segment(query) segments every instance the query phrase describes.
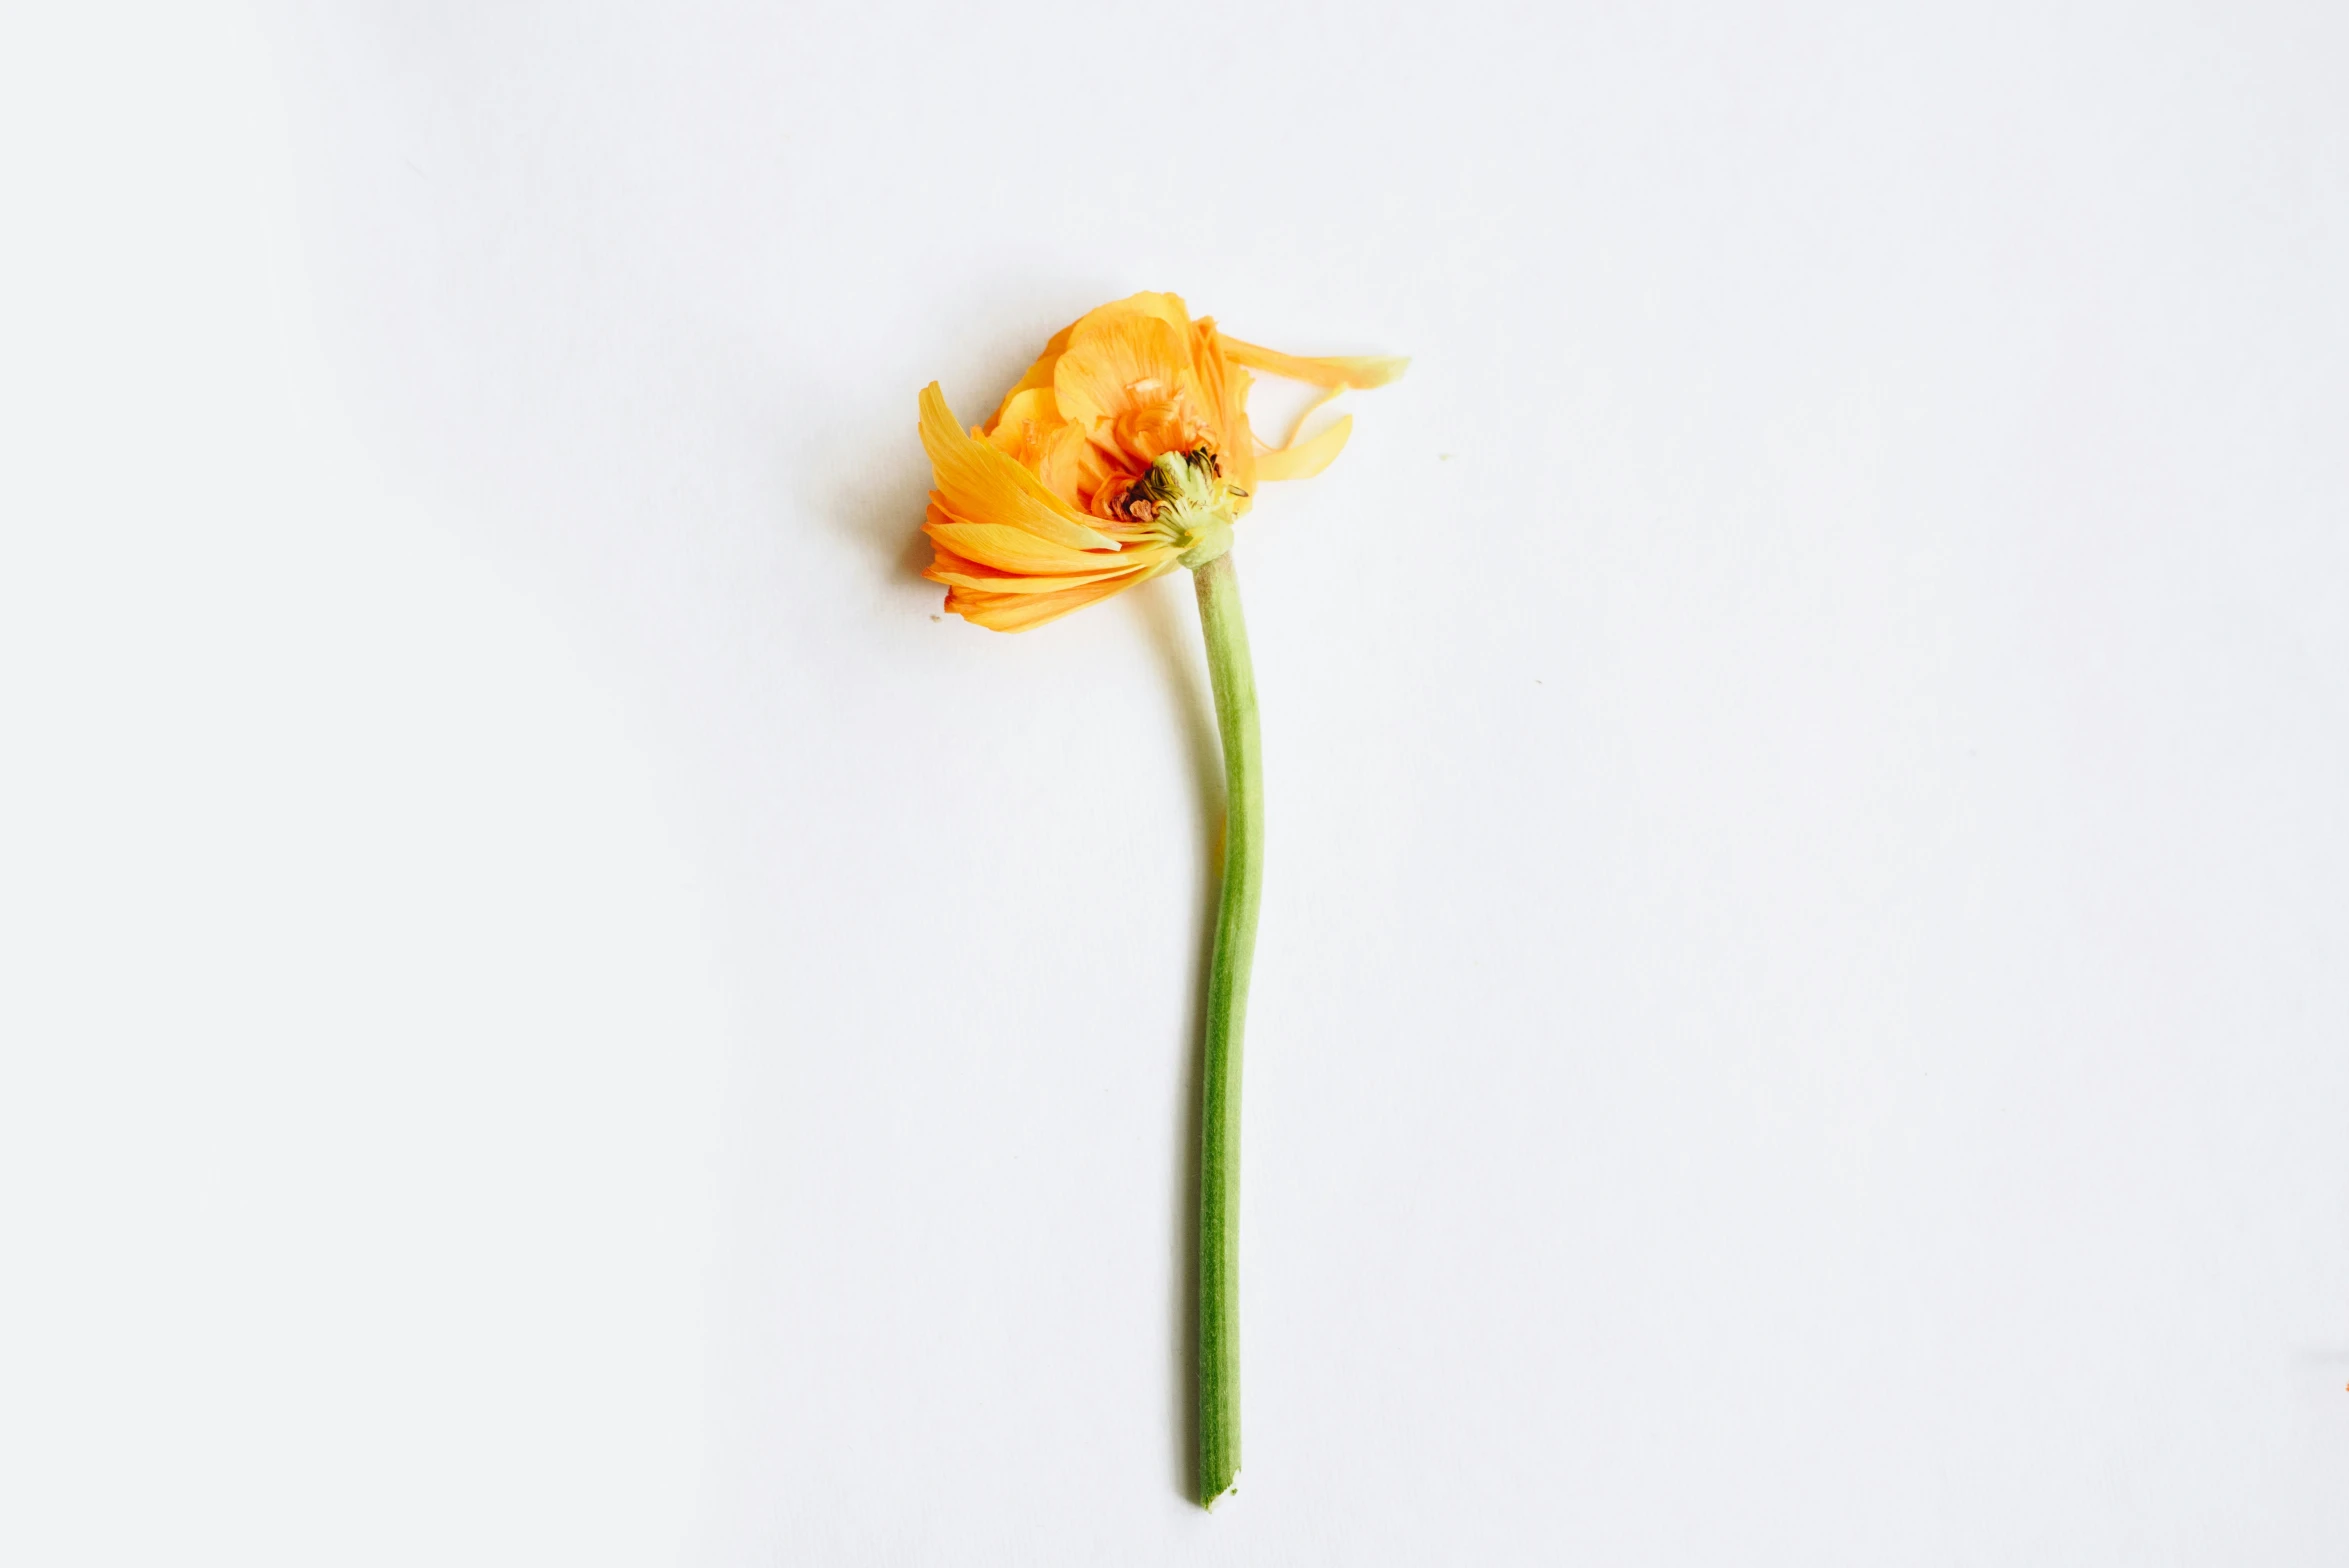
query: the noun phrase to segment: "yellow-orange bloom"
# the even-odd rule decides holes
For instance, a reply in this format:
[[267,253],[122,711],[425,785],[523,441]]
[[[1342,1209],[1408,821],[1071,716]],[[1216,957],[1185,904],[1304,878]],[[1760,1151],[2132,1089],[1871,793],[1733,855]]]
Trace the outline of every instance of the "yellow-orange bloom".
[[1371,388],[1395,379],[1408,362],[1400,358],[1298,358],[1223,336],[1210,318],[1192,319],[1179,296],[1147,292],[1095,309],[1056,335],[986,425],[964,432],[934,382],[921,394],[920,434],[935,474],[924,528],[936,555],[924,576],[948,586],[946,609],[1003,632],[1028,629],[1180,565],[1195,566],[1222,553],[1258,482],[1310,477],[1328,467],[1350,435],[1350,415],[1304,443],[1267,447],[1251,431],[1246,406],[1252,369],[1328,388],[1316,407],[1347,387]]

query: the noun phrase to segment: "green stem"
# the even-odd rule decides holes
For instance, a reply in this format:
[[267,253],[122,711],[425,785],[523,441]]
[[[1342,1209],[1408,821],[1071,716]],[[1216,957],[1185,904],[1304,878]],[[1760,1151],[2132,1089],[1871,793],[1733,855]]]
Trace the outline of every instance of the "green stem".
[[1194,576],[1226,769],[1227,787],[1221,894],[1208,984],[1202,1082],[1197,1363],[1199,1499],[1208,1508],[1236,1488],[1241,1460],[1237,1270],[1240,1089],[1244,1019],[1261,895],[1263,810],[1257,701],[1234,566],[1228,552],[1195,568]]

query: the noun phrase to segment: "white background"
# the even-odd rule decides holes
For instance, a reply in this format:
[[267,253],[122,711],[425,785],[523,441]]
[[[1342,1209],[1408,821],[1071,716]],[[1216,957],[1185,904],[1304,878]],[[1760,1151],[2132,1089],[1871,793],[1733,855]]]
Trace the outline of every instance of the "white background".
[[[2338,1564],[2349,1541],[2349,12],[2336,4],[1228,7],[382,4],[24,9],[0,38],[7,237],[0,349],[0,1557],[46,1564]],[[1213,1519],[1184,1501],[1183,1187],[1216,768],[1188,587],[1178,578],[1018,638],[941,620],[920,566],[915,391],[934,376],[977,419],[1057,326],[1145,286],[1285,350],[1413,354],[1327,476],[1269,490],[1239,542],[1269,745],[1270,857],[1245,1121],[1246,1485]]]

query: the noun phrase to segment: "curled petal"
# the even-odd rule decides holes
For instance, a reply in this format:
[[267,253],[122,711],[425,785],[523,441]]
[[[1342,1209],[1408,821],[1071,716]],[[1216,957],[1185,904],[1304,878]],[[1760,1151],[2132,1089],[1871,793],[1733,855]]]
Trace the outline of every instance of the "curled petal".
[[1402,375],[1410,362],[1406,357],[1381,356],[1308,358],[1290,355],[1227,337],[1221,341],[1232,361],[1272,374],[1318,386],[1369,389],[1390,383]]
[[1325,470],[1344,447],[1350,436],[1352,415],[1345,415],[1310,440],[1256,455],[1256,474],[1259,479],[1270,481],[1310,478]]

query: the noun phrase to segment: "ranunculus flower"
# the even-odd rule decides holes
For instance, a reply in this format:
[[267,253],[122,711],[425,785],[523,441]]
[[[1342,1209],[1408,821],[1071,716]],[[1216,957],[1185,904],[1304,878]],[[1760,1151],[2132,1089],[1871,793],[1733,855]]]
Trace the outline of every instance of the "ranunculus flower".
[[1310,477],[1328,466],[1349,439],[1350,415],[1307,442],[1268,448],[1257,440],[1247,416],[1250,368],[1328,388],[1326,400],[1347,387],[1373,388],[1397,377],[1407,362],[1397,358],[1298,358],[1224,336],[1209,317],[1193,320],[1177,295],[1141,293],[1090,312],[1056,335],[986,425],[965,434],[934,382],[921,396],[920,430],[936,479],[924,527],[936,552],[927,576],[949,587],[945,608],[998,631],[1026,630],[1179,565],[1195,567],[1222,553],[1258,482]]
[[1240,1459],[1237,1273],[1238,1112],[1242,1037],[1262,882],[1263,805],[1257,701],[1230,547],[1235,521],[1248,510],[1257,483],[1318,474],[1347,442],[1350,416],[1308,441],[1268,448],[1254,437],[1246,408],[1252,368],[1328,388],[1316,409],[1343,388],[1380,386],[1402,372],[1398,358],[1297,358],[1226,337],[1171,294],[1145,293],[1094,310],[1054,337],[986,425],[965,433],[934,382],[921,395],[920,433],[936,476],[924,527],[936,554],[925,575],[948,586],[947,608],[996,631],[1026,630],[1180,565],[1193,570],[1226,770],[1227,793],[1221,890],[1205,1006],[1197,1257],[1197,1489],[1207,1507],[1236,1490]]

